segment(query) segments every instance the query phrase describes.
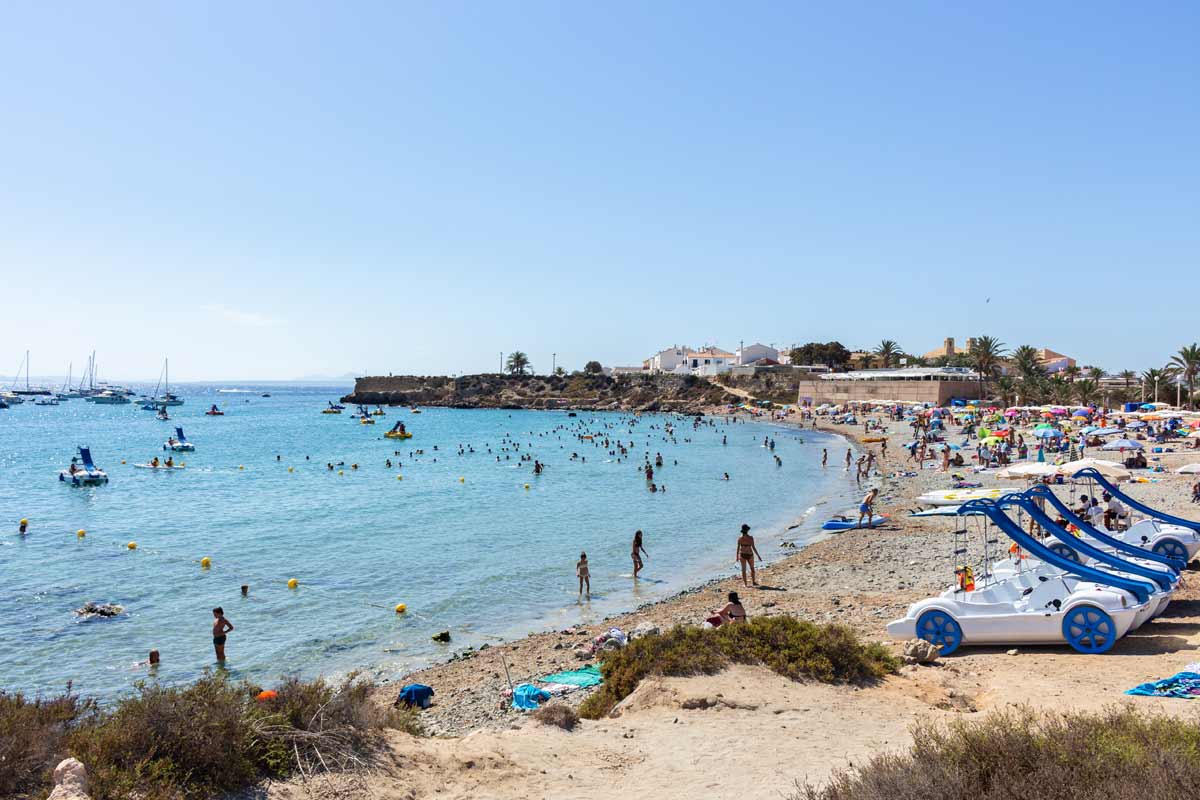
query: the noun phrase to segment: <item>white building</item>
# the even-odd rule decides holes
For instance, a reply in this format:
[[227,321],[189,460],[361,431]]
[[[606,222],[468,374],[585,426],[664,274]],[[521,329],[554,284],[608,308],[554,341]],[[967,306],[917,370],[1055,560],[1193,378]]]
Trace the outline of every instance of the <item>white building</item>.
[[644,362],[644,366],[652,373],[671,373],[677,371],[686,364],[689,347],[676,345],[670,348],[660,351]]
[[693,375],[709,376],[723,373],[728,371],[736,365],[736,356],[717,347],[709,346],[695,351],[689,351],[686,355],[686,365]]
[[779,363],[783,363],[780,357],[780,352],[775,348],[759,343],[755,343],[750,345],[740,347],[736,354],[736,364],[740,366],[748,365],[759,360],[767,358]]

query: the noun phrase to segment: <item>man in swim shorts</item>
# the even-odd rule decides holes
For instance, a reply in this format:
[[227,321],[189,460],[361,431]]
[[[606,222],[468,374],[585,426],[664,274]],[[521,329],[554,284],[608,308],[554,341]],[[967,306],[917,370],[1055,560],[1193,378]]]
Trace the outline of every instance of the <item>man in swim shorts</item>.
[[212,631],[214,648],[217,661],[221,663],[225,663],[225,656],[224,647],[227,637],[227,633],[232,631],[234,627],[224,616],[223,608],[219,607],[215,607],[212,611],[214,617],[214,621]]

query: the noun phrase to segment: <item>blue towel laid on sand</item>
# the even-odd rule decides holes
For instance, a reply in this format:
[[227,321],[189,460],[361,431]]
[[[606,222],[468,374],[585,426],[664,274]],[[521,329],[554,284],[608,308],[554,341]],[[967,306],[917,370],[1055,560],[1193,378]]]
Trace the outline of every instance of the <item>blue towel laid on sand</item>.
[[533,710],[538,708],[540,703],[549,700],[552,696],[544,690],[529,684],[520,684],[514,688],[513,693],[512,707],[525,710]]
[[1160,681],[1145,683],[1126,691],[1126,695],[1169,697],[1183,699],[1190,699],[1200,696],[1200,673],[1192,672],[1181,672],[1171,677]]
[[579,669],[560,672],[545,676],[539,679],[541,682],[560,684],[581,687],[589,687],[601,684],[602,680],[599,668],[593,665]]

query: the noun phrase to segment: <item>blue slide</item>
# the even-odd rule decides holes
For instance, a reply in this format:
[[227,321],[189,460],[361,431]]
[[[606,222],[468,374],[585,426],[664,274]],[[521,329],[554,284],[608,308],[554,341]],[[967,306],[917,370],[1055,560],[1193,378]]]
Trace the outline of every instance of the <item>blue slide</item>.
[[176,425],[175,429],[176,435],[176,440],[180,443],[187,443],[182,427]]
[[1200,533],[1200,522],[1185,519],[1164,513],[1151,508],[1123,493],[1099,472],[1091,467],[1077,471],[1072,477],[1076,479],[1087,478],[1095,481],[1106,491],[1130,507],[1162,522],[1187,528]]
[[1022,493],[1012,493],[999,499],[1005,500],[1024,509],[1044,530],[1062,543],[1050,545],[1050,549],[1073,560],[1079,559],[1077,553],[1081,553],[1101,563],[1126,573],[1136,575],[1153,581],[1164,591],[1170,591],[1178,580],[1177,573],[1156,569],[1124,560],[1106,551],[1101,550],[1079,537],[1073,535],[1058,525],[1041,510],[1033,499]]
[[995,523],[1000,530],[1022,548],[1039,559],[1079,578],[1126,591],[1134,595],[1140,603],[1147,603],[1157,587],[1144,581],[1125,578],[1078,563],[1053,551],[1023,530],[992,501],[987,499],[976,499],[961,505],[960,510],[970,511],[978,510]]
[[1036,485],[1025,492],[1029,497],[1042,497],[1052,504],[1062,515],[1065,520],[1079,528],[1085,535],[1128,555],[1162,564],[1178,574],[1184,566],[1182,560],[1167,556],[1111,536],[1087,522],[1074,513],[1064,501],[1056,495],[1050,487],[1043,485]]
[[94,464],[90,452],[90,448],[86,446],[80,446],[78,447],[80,459],[85,469],[89,471],[93,471],[97,469]]

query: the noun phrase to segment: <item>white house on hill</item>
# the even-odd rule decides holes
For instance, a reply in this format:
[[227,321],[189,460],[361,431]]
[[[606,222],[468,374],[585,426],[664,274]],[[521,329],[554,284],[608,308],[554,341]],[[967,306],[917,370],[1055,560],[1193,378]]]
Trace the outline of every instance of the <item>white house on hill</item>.
[[745,366],[764,359],[770,359],[778,363],[782,363],[780,356],[780,352],[775,348],[759,343],[755,343],[750,345],[740,347],[737,352],[736,357],[736,364],[739,366]]

